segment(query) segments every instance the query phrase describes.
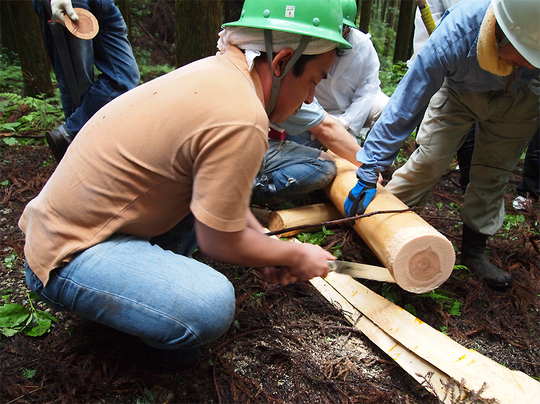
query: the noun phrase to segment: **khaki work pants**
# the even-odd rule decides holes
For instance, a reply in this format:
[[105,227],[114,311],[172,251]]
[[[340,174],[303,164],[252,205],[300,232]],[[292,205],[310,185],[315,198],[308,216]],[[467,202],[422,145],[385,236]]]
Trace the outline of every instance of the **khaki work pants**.
[[396,171],[386,188],[409,206],[419,205],[425,203],[431,189],[440,179],[463,143],[472,124],[478,121],[478,129],[470,172],[470,182],[465,194],[461,216],[464,223],[476,232],[489,235],[494,234],[502,225],[504,217],[504,198],[509,176],[536,130],[538,126],[538,97],[525,86],[509,96],[499,92],[470,93],[453,90],[445,83],[431,99],[416,139],[418,146],[405,165]]

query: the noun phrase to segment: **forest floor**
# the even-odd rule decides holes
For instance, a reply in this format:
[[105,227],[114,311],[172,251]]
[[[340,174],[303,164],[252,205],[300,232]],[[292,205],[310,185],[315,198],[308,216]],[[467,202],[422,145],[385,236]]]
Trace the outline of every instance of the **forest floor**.
[[[266,284],[255,270],[219,263],[199,255],[201,259],[228,277],[235,287],[237,298],[236,318],[227,333],[203,349],[202,359],[190,370],[180,370],[169,367],[165,356],[160,369],[150,364],[157,360],[144,344],[133,337],[83,319],[69,312],[54,312],[58,320],[42,337],[30,337],[21,333],[0,339],[0,402],[4,404],[21,403],[386,403],[432,404],[438,401],[363,334],[348,323],[342,313],[327,301],[307,282],[279,286]],[[511,205],[521,169],[519,164],[511,177],[506,198],[507,215],[515,219],[488,242],[491,261],[512,273],[515,280],[512,289],[494,290],[466,271],[456,269],[440,289],[459,310],[450,310],[447,301],[405,292],[395,285],[361,280],[366,286],[414,312],[418,318],[460,343],[511,369],[521,371],[537,379],[540,375],[540,280],[538,206],[528,212],[516,212]],[[18,229],[17,222],[26,204],[36,196],[56,167],[48,147],[43,144],[35,146],[0,146],[0,178],[9,180],[0,187],[0,232],[2,239],[0,254],[1,294],[6,302],[28,304],[23,263],[24,234]],[[433,191],[429,204],[417,213],[452,242],[459,257],[461,227],[459,208],[463,199],[459,187],[459,170],[449,169]],[[323,247],[342,245],[343,260],[381,265],[364,242],[348,224],[333,228]],[[324,201],[324,194],[314,194],[308,202]]]

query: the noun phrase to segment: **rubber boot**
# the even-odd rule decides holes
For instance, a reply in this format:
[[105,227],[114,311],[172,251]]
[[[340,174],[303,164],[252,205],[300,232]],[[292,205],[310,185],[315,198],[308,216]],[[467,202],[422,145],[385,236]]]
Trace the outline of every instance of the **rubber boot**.
[[486,281],[489,285],[499,287],[507,287],[511,285],[513,281],[512,275],[500,269],[491,263],[488,258],[486,253],[485,248],[487,242],[488,236],[475,232],[467,226],[463,224],[463,230],[461,256],[461,264],[466,266],[478,276]]

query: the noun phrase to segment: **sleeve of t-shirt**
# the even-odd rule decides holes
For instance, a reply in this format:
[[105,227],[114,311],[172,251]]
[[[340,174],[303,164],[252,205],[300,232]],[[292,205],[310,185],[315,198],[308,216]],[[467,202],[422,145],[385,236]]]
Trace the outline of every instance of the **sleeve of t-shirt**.
[[230,125],[223,127],[209,129],[203,134],[194,138],[191,145],[191,152],[194,157],[192,201],[190,207],[193,214],[199,221],[212,228],[220,231],[229,232],[239,231],[245,228],[246,213],[249,206],[254,179],[261,166],[267,146],[267,134],[268,128],[255,124],[250,126],[244,125]]

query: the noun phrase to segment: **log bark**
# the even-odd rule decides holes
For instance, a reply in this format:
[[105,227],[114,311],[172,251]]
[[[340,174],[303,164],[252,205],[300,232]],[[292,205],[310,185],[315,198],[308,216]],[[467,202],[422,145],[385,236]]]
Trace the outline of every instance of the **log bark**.
[[[414,212],[383,214],[360,219],[354,224],[354,228],[377,256],[386,268],[388,268],[399,286],[412,293],[423,293],[433,290],[446,281],[452,272],[455,261],[455,254],[452,244],[441,234]],[[336,178],[325,190],[331,200],[342,214],[344,213],[343,205],[349,192],[353,188],[357,181],[355,173],[357,169],[353,164],[333,154],[338,167],[338,172]],[[373,211],[407,209],[406,205],[378,184],[376,196],[369,206],[365,213],[369,213]]]
[[[306,225],[316,223],[324,222],[341,218],[342,214],[337,209],[333,203],[321,203],[312,205],[277,211],[272,212],[269,217],[268,224],[270,231],[276,231],[291,227]],[[317,230],[314,226],[313,228],[296,230],[281,234],[280,237],[290,237],[302,232],[311,232]]]

